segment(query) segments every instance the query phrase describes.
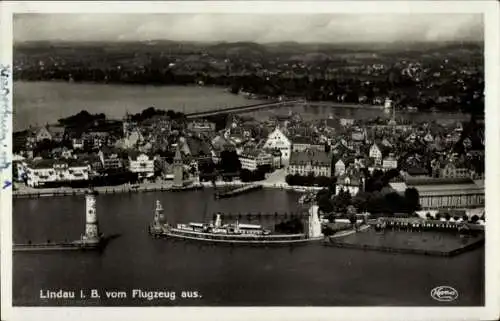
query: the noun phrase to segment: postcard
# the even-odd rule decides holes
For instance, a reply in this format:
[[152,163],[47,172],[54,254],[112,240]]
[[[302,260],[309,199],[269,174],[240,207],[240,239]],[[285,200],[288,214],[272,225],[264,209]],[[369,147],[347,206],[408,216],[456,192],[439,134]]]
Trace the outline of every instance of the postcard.
[[499,120],[498,105],[498,2],[233,1],[141,2],[11,1],[1,4],[1,196],[2,320],[104,319],[235,320],[390,320],[489,320],[498,318],[498,165]]

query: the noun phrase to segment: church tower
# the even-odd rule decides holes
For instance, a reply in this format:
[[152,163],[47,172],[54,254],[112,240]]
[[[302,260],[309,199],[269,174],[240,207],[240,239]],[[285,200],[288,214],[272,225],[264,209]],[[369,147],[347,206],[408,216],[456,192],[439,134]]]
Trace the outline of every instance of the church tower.
[[178,143],[173,161],[174,182],[174,184],[173,182],[174,187],[182,187],[183,185],[183,163],[179,145],[179,143]]
[[86,221],[85,234],[83,237],[83,241],[87,243],[99,243],[101,239],[99,231],[97,216],[96,207],[96,197],[97,193],[93,190],[88,190],[85,196],[86,204]]

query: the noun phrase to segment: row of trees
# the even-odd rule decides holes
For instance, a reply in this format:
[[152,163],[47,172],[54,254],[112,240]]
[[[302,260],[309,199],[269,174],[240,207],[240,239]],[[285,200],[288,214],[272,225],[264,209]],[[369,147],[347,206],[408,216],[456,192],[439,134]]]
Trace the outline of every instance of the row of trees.
[[291,186],[313,186],[326,187],[330,186],[335,183],[335,178],[331,178],[324,176],[315,176],[312,173],[306,176],[302,176],[297,174],[292,175],[292,174],[287,175],[285,178],[286,183]]
[[317,200],[319,208],[323,213],[331,213],[348,214],[350,206],[354,206],[359,212],[369,212],[373,214],[382,214],[407,213],[411,214],[420,209],[419,198],[418,191],[414,188],[407,188],[403,196],[396,192],[384,194],[377,192],[362,192],[353,197],[348,191],[341,190],[338,194],[332,197],[328,190],[320,191],[317,195]]
[[179,120],[183,121],[185,120],[185,116],[182,112],[178,112],[171,110],[165,110],[157,109],[154,107],[148,107],[141,112],[131,115],[130,117],[132,121],[139,122],[158,116],[166,116],[173,120]]
[[427,219],[431,219],[440,220],[443,218],[447,221],[449,221],[453,218],[456,222],[457,221],[461,218],[462,220],[466,222],[477,223],[480,219],[482,220],[486,219],[484,213],[481,218],[476,214],[470,217],[470,218],[465,214],[463,214],[460,218],[457,214],[452,217],[449,213],[447,213],[443,215],[439,213],[438,213],[434,216],[433,216],[429,213],[427,213],[426,216]]

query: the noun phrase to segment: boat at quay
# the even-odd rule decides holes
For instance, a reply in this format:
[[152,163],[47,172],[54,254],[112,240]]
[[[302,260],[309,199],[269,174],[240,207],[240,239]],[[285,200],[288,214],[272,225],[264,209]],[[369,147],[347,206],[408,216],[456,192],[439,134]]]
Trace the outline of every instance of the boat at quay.
[[321,223],[317,214],[317,210],[311,209],[307,218],[307,229],[306,233],[291,234],[274,234],[260,225],[250,224],[241,224],[237,221],[225,225],[222,221],[222,214],[217,214],[215,222],[205,223],[191,222],[187,224],[178,224],[174,226],[166,222],[161,203],[156,200],[156,207],[154,211],[154,218],[153,222],[148,229],[150,235],[156,238],[170,238],[230,244],[286,244],[303,243],[322,240]]

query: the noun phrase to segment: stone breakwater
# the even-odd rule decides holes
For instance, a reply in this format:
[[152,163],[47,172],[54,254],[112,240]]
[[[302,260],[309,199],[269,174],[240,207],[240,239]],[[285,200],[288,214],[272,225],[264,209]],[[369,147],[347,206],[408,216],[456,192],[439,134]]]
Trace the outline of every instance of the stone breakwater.
[[[337,234],[332,237],[325,239],[324,245],[340,248],[367,250],[395,253],[416,254],[432,256],[451,257],[480,247],[484,245],[484,235],[464,239],[445,234],[445,232],[424,232],[411,235],[412,232],[394,232],[401,236],[399,240],[383,233],[377,233],[372,230],[367,228],[362,233],[356,234],[353,233]],[[434,233],[435,237],[430,237],[430,235],[424,233]],[[405,233],[404,235],[399,233]]]

